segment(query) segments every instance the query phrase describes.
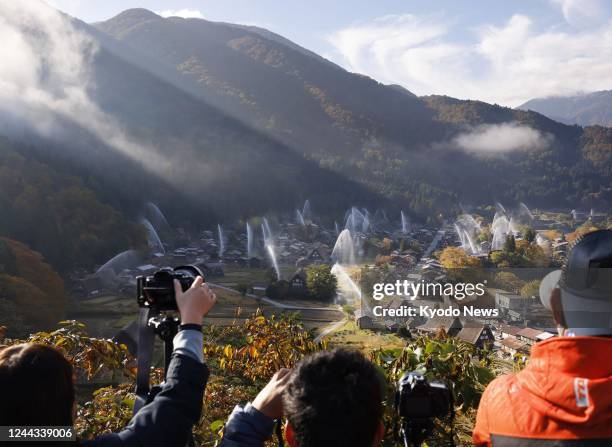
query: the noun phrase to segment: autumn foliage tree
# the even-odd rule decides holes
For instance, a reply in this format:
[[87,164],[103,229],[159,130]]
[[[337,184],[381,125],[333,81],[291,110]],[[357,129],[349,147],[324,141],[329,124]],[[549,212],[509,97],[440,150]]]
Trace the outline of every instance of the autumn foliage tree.
[[447,269],[453,269],[475,267],[480,267],[481,264],[478,258],[468,255],[461,247],[447,247],[440,253],[440,263]]
[[[25,244],[6,238],[0,238],[0,299],[5,300],[0,317],[0,325],[5,325],[9,327],[14,335],[29,329],[45,329],[56,325],[58,321],[63,320],[67,303],[65,294],[63,281],[50,265],[45,262],[41,254],[28,248]],[[18,318],[22,321],[22,326],[18,327],[8,324],[9,320]],[[8,302],[12,303],[13,313],[9,313],[11,308]]]

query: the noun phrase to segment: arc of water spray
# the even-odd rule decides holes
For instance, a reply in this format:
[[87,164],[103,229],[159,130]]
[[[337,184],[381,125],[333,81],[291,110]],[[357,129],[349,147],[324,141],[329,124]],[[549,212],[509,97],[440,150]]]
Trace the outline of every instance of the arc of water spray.
[[305,226],[305,221],[303,213],[298,210],[296,210],[296,213],[297,223],[303,226]]
[[262,225],[262,232],[265,246],[268,253],[270,257],[278,280],[282,279],[276,253],[274,245],[274,241],[273,236],[268,220],[264,217]]
[[160,253],[165,254],[165,249],[163,244],[157,232],[149,220],[145,218],[141,218],[140,222],[145,228],[147,232],[148,246],[149,244],[150,249]]
[[218,237],[219,241],[218,248],[218,254],[219,258],[222,258],[224,254],[225,246],[224,236],[223,231],[221,224],[218,224]]
[[246,223],[247,244],[247,256],[250,260],[253,256],[253,231],[248,221]]
[[406,234],[410,232],[410,224],[407,217],[404,212],[405,211],[401,210],[401,219],[402,233]]

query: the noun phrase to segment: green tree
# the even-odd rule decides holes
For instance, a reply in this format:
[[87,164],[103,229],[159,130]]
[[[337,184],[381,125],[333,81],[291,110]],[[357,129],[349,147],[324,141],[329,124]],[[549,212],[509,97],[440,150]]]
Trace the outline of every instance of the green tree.
[[307,270],[307,287],[310,294],[317,299],[325,301],[331,301],[336,296],[337,288],[337,279],[331,272],[331,267],[325,263],[320,265],[316,265],[310,266]]
[[525,240],[529,242],[529,243],[533,243],[535,239],[537,234],[533,228],[529,227],[525,230],[524,235]]
[[290,285],[288,281],[282,279],[277,281],[270,283],[267,287],[265,291],[266,296],[273,299],[284,299],[288,297],[290,289]]
[[516,241],[514,235],[510,234],[506,237],[505,243],[504,241],[503,251],[506,253],[514,253],[516,249]]

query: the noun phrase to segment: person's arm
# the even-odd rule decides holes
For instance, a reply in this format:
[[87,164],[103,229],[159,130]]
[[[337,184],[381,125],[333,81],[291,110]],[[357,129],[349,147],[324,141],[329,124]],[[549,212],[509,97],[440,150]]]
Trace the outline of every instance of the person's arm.
[[253,402],[243,406],[236,406],[229,418],[224,429],[224,435],[219,447],[261,447],[272,435],[275,419],[279,419],[283,416],[282,399],[282,394],[288,383],[290,376],[290,370],[282,369],[275,374],[267,385],[260,392]]
[[258,411],[250,402],[245,406],[236,406],[232,412],[224,428],[224,435],[219,447],[261,447],[272,435],[275,420]]
[[216,298],[199,276],[188,291],[183,293],[179,284],[175,283],[176,298],[181,318],[181,330],[173,340],[174,349],[165,380],[160,391],[149,404],[145,405],[132,419],[124,431],[98,437],[94,441],[82,442],[82,446],[97,447],[186,447],[193,425],[198,421],[201,415],[202,400],[209,373],[207,366],[203,362],[201,320],[215,304]]
[[167,371],[167,375],[159,393],[155,397],[152,402],[144,406],[132,419],[126,429],[118,434],[125,446],[170,446],[186,447],[193,425],[198,422],[201,415],[202,402],[205,388],[209,375],[207,366],[189,355],[179,353],[175,351]]

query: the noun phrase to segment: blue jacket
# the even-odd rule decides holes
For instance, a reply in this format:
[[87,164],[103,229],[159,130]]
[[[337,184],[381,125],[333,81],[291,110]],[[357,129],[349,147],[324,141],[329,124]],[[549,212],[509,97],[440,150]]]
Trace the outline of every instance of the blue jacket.
[[83,447],[185,447],[190,437],[193,425],[200,420],[204,390],[209,376],[209,370],[202,360],[202,334],[195,331],[182,331],[175,339],[175,348],[169,365],[165,382],[161,385],[161,390],[150,403],[144,406],[133,418],[123,431],[100,436],[91,441],[80,441]]
[[223,438],[219,447],[259,447],[263,446],[265,441],[271,437],[274,425],[274,420],[265,415],[256,409],[249,403],[245,407],[239,406],[235,407],[226,424]]

